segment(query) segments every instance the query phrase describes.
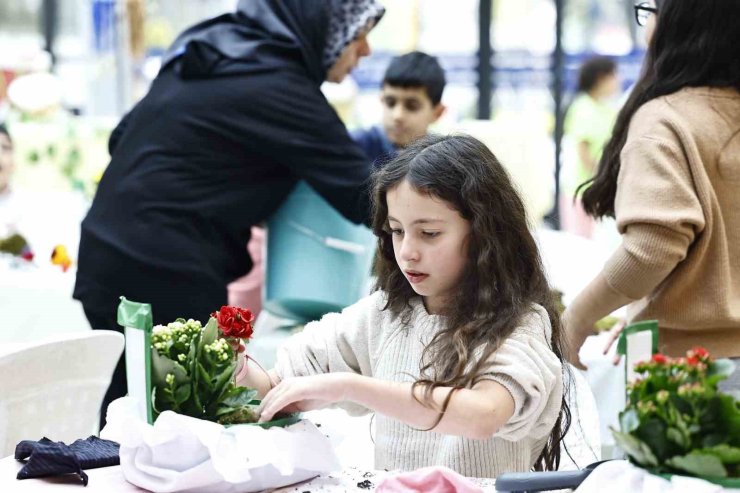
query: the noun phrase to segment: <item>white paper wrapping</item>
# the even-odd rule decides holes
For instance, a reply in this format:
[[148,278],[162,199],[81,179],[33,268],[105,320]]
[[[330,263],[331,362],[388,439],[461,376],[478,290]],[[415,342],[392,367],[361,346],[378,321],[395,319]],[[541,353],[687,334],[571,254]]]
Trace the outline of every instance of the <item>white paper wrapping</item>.
[[626,406],[624,357],[616,367],[612,362],[616,352],[617,342],[612,345],[607,355],[603,355],[603,349],[606,345],[609,333],[603,332],[598,335],[587,337],[579,352],[580,361],[589,368],[584,374],[594,395],[600,420],[601,442],[602,446],[614,447],[614,439],[608,427],[619,429],[618,415]]
[[226,428],[218,424],[170,412],[163,412],[154,424],[150,425],[137,414],[136,402],[127,396],[110,403],[107,415],[107,425],[101,432],[101,437],[120,443],[121,468],[127,481],[142,488],[158,493],[188,492],[221,493],[254,492],[288,485],[342,469],[329,439],[306,419],[289,427],[264,429],[258,426],[244,425]]
[[597,467],[575,491],[581,493],[700,493],[739,492],[735,489],[726,489],[698,478],[679,476],[672,476],[671,481],[651,474],[623,460],[616,460],[607,462]]

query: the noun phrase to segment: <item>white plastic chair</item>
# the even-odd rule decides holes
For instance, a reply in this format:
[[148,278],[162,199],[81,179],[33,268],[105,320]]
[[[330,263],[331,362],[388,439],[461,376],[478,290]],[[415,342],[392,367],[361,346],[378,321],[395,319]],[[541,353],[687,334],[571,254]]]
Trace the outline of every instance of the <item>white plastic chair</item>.
[[43,436],[55,441],[63,441],[68,444],[79,438],[85,438],[96,432],[99,420],[98,416],[103,397],[111,381],[112,374],[124,348],[124,335],[111,331],[86,331],[47,339],[22,346],[0,355],[0,458],[12,454],[18,442],[25,440],[40,440]]

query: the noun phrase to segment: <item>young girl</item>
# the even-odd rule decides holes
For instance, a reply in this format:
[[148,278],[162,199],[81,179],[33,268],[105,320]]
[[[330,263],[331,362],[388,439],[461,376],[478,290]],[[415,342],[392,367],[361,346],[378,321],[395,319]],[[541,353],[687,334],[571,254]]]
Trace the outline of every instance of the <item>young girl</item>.
[[568,421],[563,389],[560,327],[535,242],[527,227],[524,207],[502,166],[486,146],[469,136],[443,137],[429,136],[410,146],[374,176],[374,232],[380,240],[376,264],[378,279],[376,292],[338,314],[329,314],[292,338],[279,351],[276,367],[267,374],[257,371],[240,371],[239,384],[258,388],[263,398],[261,421],[269,421],[279,410],[309,410],[340,402],[350,412],[377,412],[375,468],[410,470],[431,465],[444,465],[470,477],[494,477],[502,472],[555,469],[559,461],[559,445]]

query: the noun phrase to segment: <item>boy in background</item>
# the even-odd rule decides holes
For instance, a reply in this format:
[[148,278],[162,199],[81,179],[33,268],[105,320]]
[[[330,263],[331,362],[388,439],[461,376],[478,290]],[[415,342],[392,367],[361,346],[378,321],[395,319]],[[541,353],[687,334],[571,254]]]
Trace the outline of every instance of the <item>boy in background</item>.
[[438,62],[437,58],[421,52],[416,51],[393,58],[384,75],[381,94],[382,114],[382,128],[377,126],[352,132],[352,136],[373,163],[385,161],[393,157],[397,151],[427,134],[429,126],[438,120],[445,111],[445,106],[440,102],[446,81],[444,71]]

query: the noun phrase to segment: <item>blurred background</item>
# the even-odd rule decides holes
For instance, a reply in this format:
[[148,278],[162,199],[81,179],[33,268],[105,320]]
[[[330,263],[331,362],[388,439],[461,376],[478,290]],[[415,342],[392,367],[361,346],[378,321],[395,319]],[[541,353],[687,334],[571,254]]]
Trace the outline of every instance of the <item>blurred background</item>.
[[[373,53],[342,85],[325,84],[325,92],[350,128],[373,125],[380,121],[379,86],[390,57],[417,49],[438,56],[447,74],[448,84],[443,98],[448,110],[435,131],[465,130],[487,141],[523,186],[534,223],[546,218],[557,228],[557,215],[551,214],[556,202],[556,167],[564,156],[559,147],[562,117],[575,89],[579,64],[597,54],[612,56],[617,63],[621,89],[627,89],[637,76],[644,49],[643,37],[636,32],[629,0],[407,0],[384,0],[388,15],[371,34]],[[237,0],[7,0],[0,3],[0,120],[12,127],[17,165],[14,188],[49,191],[74,191],[89,199],[107,162],[106,139],[114,123],[144,94],[158,70],[161,54],[180,31],[199,21],[234,9]]]
[[[560,189],[557,177],[566,162],[573,161],[573,151],[562,139],[566,110],[574,97],[580,64],[596,55],[607,55],[616,62],[620,90],[610,98],[616,108],[638,75],[645,47],[643,37],[634,23],[632,0],[383,0],[387,15],[369,37],[373,52],[341,85],[324,84],[325,93],[350,129],[377,124],[381,119],[380,84],[391,57],[417,49],[439,57],[448,80],[442,100],[448,110],[432,130],[441,132],[466,131],[485,141],[507,167],[524,196],[533,227],[559,229],[558,200]],[[43,278],[46,286],[60,282],[60,304],[69,305],[68,290],[74,280],[72,271],[57,281],[74,261],[79,239],[79,225],[108,161],[107,138],[117,122],[145,93],[159,69],[161,55],[179,32],[201,20],[234,10],[237,0],[4,0],[0,2],[0,121],[6,124],[12,135],[16,168],[11,180],[16,202],[12,209],[24,217],[13,219],[18,230],[27,238],[39,265],[55,270],[54,277]],[[5,274],[3,307],[12,306],[11,294],[26,303],[39,294],[19,292],[21,281]],[[599,244],[608,246],[619,240],[612,225],[593,237]],[[0,206],[0,226],[8,219]],[[22,332],[24,324],[17,321],[12,325]],[[40,282],[28,282],[37,291]],[[8,271],[17,277],[19,267]]]

